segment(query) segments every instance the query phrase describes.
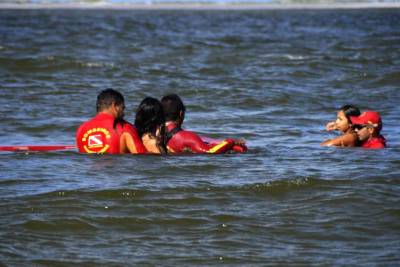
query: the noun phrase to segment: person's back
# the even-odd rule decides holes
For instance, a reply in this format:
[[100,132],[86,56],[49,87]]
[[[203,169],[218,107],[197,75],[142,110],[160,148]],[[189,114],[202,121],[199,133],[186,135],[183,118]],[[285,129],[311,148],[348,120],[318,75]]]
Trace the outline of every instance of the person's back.
[[165,154],[167,153],[164,142],[164,129],[165,119],[162,106],[159,100],[151,97],[145,97],[139,105],[136,112],[135,125],[138,131],[138,134],[142,141],[147,151],[148,152],[154,154]]
[[[170,153],[204,153],[217,154],[226,152],[232,149],[236,142],[232,139],[226,139],[217,143],[210,144],[203,141],[196,133],[181,129],[173,135],[170,139],[167,139],[167,148]],[[167,134],[172,132],[175,129],[179,129],[177,125],[171,124],[167,124]]]
[[78,148],[79,152],[84,153],[105,153],[116,154],[120,153],[120,137],[122,129],[118,124],[115,130],[113,127],[114,121],[114,116],[104,113],[98,113],[95,117],[81,125],[78,130],[76,136]]
[[163,108],[166,121],[165,138],[165,143],[169,153],[183,153],[187,152],[194,153],[204,153],[215,154],[224,153],[231,150],[234,150],[238,152],[245,152],[247,149],[243,142],[233,140],[228,138],[224,140],[212,143],[204,142],[200,136],[193,132],[182,129],[181,125],[184,119],[186,109],[181,99],[176,94],[172,94],[163,97],[161,101]]
[[124,100],[122,95],[118,92],[112,89],[105,89],[97,96],[97,115],[93,118],[82,124],[78,129],[76,133],[76,140],[79,152],[84,153],[106,153],[110,154],[129,153],[145,153],[146,151],[143,145],[137,135],[136,129],[129,123],[123,120],[124,114]]

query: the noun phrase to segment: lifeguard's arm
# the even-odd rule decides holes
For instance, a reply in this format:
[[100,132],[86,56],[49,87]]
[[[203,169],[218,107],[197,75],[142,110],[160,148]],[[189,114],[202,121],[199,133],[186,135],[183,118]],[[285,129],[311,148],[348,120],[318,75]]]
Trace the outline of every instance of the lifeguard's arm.
[[135,129],[130,129],[128,130],[123,132],[120,138],[120,152],[122,153],[141,154],[145,154],[147,151],[137,133]]
[[241,153],[245,153],[247,150],[248,149],[244,140],[235,140],[234,139],[235,143],[232,149],[233,151]]
[[356,144],[357,138],[355,135],[355,134],[348,133],[340,136],[333,139],[329,139],[321,143],[321,146],[335,146],[350,147],[354,147]]
[[[244,140],[240,139],[234,139],[235,144],[234,145],[232,148],[233,151],[240,153],[245,153],[247,150],[248,149]],[[221,142],[221,140],[215,139],[209,137],[203,136],[199,137],[206,143],[209,144],[217,144]]]
[[184,147],[190,150],[191,152],[196,153],[202,153],[217,154],[224,153],[232,149],[235,143],[236,142],[232,139],[225,139],[218,143],[208,144],[203,141],[198,135],[192,132],[186,131],[182,131],[178,133],[176,137],[181,138],[183,138],[184,142]]

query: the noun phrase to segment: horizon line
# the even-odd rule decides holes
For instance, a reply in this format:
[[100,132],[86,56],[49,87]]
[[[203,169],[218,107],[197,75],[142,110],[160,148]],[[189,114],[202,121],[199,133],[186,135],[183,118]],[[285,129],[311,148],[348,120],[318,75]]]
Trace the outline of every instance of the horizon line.
[[357,2],[343,3],[319,4],[281,4],[271,3],[249,2],[229,2],[223,3],[219,2],[211,3],[212,2],[206,3],[190,2],[184,3],[159,3],[130,3],[126,4],[112,3],[56,3],[52,4],[48,3],[25,4],[0,3],[0,10],[12,9],[21,10],[34,10],[43,9],[54,10],[58,9],[85,10],[165,10],[261,10],[302,10],[311,9],[309,10],[326,9],[379,9],[400,8],[400,3],[361,3]]

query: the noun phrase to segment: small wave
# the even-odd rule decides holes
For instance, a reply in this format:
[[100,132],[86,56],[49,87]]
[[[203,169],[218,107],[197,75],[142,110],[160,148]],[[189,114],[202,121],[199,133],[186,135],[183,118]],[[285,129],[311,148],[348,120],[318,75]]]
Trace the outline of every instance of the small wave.
[[73,69],[77,67],[92,68],[114,68],[115,66],[114,62],[87,61],[78,60],[74,61],[71,59],[64,58],[51,56],[46,57],[30,58],[10,58],[6,57],[0,58],[0,64],[4,64],[7,68],[20,71],[34,72],[39,71],[52,71],[68,69]]
[[94,68],[108,67],[112,68],[116,65],[112,62],[93,62],[77,61],[76,63],[81,66],[83,67]]
[[392,217],[398,217],[396,218],[400,219],[400,209],[398,208],[384,208],[382,211],[382,218],[389,216]]
[[[247,194],[262,194],[275,195],[284,194],[293,191],[321,186],[328,184],[337,183],[337,181],[331,181],[308,177],[297,178],[284,180],[279,180],[262,183],[257,183],[241,185],[231,185],[227,184],[223,185],[204,184],[200,184],[192,186],[183,186],[137,189],[121,188],[102,190],[97,190],[89,191],[85,189],[63,190],[58,190],[50,192],[45,192],[32,195],[25,195],[25,199],[29,201],[41,199],[46,199],[51,202],[57,201],[57,205],[63,205],[69,201],[74,200],[81,201],[89,199],[99,201],[131,200],[142,201],[150,200],[155,203],[159,202],[164,205],[168,205],[191,204],[189,205],[203,204],[209,200],[209,194],[222,194],[221,196],[228,193],[249,195]],[[107,205],[103,203],[100,206],[104,204],[103,208],[108,209]]]
[[244,41],[242,37],[241,36],[229,35],[227,36],[225,36],[217,40],[226,44],[233,45],[237,45],[243,42]]
[[387,73],[381,76],[377,79],[375,81],[373,86],[380,87],[391,85],[394,84],[399,84],[400,82],[400,72],[396,71],[388,73]]
[[284,57],[290,60],[305,60],[309,58],[304,56],[298,55],[293,55],[287,54],[289,55],[284,55]]
[[20,186],[23,184],[41,183],[43,183],[47,181],[46,179],[3,179],[5,180],[0,180],[0,185],[3,186],[13,186],[15,185]]
[[277,180],[269,182],[246,185],[239,189],[244,190],[250,192],[265,192],[278,194],[282,193],[286,193],[293,190],[297,189],[314,187],[320,185],[325,184],[327,181],[315,178],[307,177],[300,177],[302,178],[297,178],[285,180]]
[[278,59],[287,59],[293,61],[309,60],[312,57],[302,55],[286,54],[265,54],[259,56],[263,58]]
[[[298,178],[274,180],[262,183],[253,183],[237,185],[233,184],[226,184],[198,183],[187,186],[181,184],[174,186],[168,184],[164,187],[134,188],[121,188],[93,190],[84,189],[61,190],[57,190],[50,192],[42,192],[34,194],[26,195],[26,200],[39,199],[45,199],[64,202],[67,199],[93,199],[98,201],[109,200],[146,200],[150,199],[157,202],[159,201],[164,203],[173,205],[182,203],[195,204],[200,204],[207,201],[208,194],[223,194],[227,193],[252,194],[256,193],[281,194],[302,189],[309,189],[324,186],[335,186],[339,184],[347,184],[353,180],[328,180],[311,177],[298,177]],[[12,181],[7,181],[6,184],[13,183]]]
[[70,231],[75,232],[80,231],[84,232],[92,230],[97,230],[97,228],[91,224],[88,223],[80,219],[60,219],[51,221],[37,220],[31,220],[23,223],[23,227],[28,230],[38,231],[61,232],[66,232]]

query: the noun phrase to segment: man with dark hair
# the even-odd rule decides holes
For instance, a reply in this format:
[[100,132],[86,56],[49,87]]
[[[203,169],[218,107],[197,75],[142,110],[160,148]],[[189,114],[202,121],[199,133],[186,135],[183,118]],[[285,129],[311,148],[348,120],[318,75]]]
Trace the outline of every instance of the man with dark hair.
[[355,126],[358,138],[361,143],[361,147],[371,149],[380,149],[386,147],[386,141],[384,137],[380,133],[383,126],[380,114],[375,111],[370,110],[364,112],[358,116],[350,116],[351,121]]
[[97,114],[95,117],[82,124],[77,131],[76,136],[76,140],[79,152],[84,153],[96,153],[101,154],[105,153],[110,154],[131,153],[135,154],[146,153],[146,150],[138,136],[136,129],[129,123],[124,120],[124,111],[125,107],[124,102],[124,98],[120,92],[110,88],[104,90],[98,95],[96,104]]
[[208,153],[213,154],[224,153],[228,151],[244,152],[248,149],[243,142],[234,140],[229,138],[218,142],[208,143],[202,140],[203,139],[193,132],[187,131],[181,128],[185,115],[186,108],[178,95],[174,94],[170,94],[163,97],[161,101],[163,107],[166,123],[166,131],[165,142],[169,153],[182,153],[186,152],[197,153]]

